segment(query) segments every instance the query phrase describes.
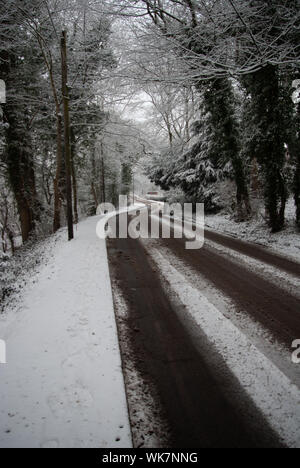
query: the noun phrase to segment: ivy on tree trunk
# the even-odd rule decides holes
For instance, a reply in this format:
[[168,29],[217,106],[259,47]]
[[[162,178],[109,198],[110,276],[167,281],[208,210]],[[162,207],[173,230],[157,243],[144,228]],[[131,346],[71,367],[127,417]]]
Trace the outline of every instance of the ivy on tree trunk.
[[204,94],[205,104],[206,109],[211,115],[211,120],[213,139],[214,143],[211,158],[215,160],[219,158],[224,163],[230,161],[233,168],[234,179],[236,186],[237,213],[240,221],[246,218],[251,214],[251,207],[247,182],[244,165],[241,155],[241,148],[238,122],[235,116],[234,97],[231,82],[226,78],[217,78],[211,81]]
[[249,126],[251,124],[251,137],[249,142],[250,148],[247,150],[253,152],[252,156],[257,158],[259,164],[261,169],[264,182],[264,193],[266,212],[269,224],[273,232],[278,232],[284,227],[285,215],[285,208],[288,197],[284,175],[284,168],[286,156],[285,143],[285,136],[283,126],[284,121],[281,104],[281,97],[278,70],[274,65],[268,65],[252,75],[248,75],[243,81],[251,97]]
[[23,113],[13,105],[5,105],[5,118],[8,125],[6,136],[7,143],[6,156],[9,179],[17,204],[20,219],[22,236],[23,242],[26,242],[33,233],[35,229],[36,222],[38,218],[39,205],[37,199],[33,158],[33,152],[29,133],[26,124],[22,119],[27,113]]

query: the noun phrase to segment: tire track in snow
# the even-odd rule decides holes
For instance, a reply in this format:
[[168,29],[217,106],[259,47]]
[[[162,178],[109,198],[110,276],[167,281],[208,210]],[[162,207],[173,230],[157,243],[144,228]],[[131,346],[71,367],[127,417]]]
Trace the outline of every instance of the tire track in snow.
[[266,419],[284,443],[293,448],[300,448],[300,396],[299,389],[263,354],[257,348],[236,326],[212,305],[202,293],[191,285],[182,274],[175,269],[163,256],[158,249],[153,248],[151,252],[152,259],[158,266],[162,274],[176,292],[179,298],[187,307],[188,311],[205,334],[210,342],[214,345],[225,360],[228,366],[254,403],[261,411]]

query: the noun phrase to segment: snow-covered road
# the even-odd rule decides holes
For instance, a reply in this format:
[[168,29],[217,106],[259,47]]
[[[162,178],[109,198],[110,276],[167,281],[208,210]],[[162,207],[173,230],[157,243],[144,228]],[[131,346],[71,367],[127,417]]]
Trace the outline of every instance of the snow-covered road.
[[[242,386],[269,422],[271,427],[279,434],[283,442],[290,447],[299,448],[300,426],[299,389],[267,356],[256,347],[252,340],[248,338],[245,333],[211,303],[201,289],[195,288],[184,274],[184,268],[180,271],[173,266],[168,260],[172,254],[166,255],[165,250],[162,254],[159,249],[151,248],[153,261],[158,265],[159,270],[191,315],[196,323],[205,334],[212,346],[216,348],[222,356],[228,367],[234,374]],[[231,305],[231,313],[235,306]],[[273,340],[273,348],[277,347]]]
[[[210,239],[201,250],[189,251],[185,249],[185,240],[170,238],[148,239],[149,229],[145,229],[142,241],[122,240],[110,241],[109,253],[115,288],[125,303],[127,327],[134,330],[132,341],[133,354],[141,358],[135,363],[141,375],[151,376],[152,382],[160,396],[161,414],[165,414],[170,425],[175,447],[255,447],[300,447],[299,369],[291,359],[291,345],[295,337],[299,336],[299,264],[254,245],[238,242],[233,239],[218,236],[215,243]],[[163,215],[161,225],[168,221]],[[175,220],[174,231],[178,228]],[[151,207],[151,202],[144,202]]]
[[35,282],[21,294],[17,309],[6,310],[0,321],[0,337],[7,343],[7,365],[0,365],[0,447],[131,447],[131,435],[112,298],[105,241],[96,237],[96,225],[99,218],[95,217],[80,223],[74,241],[68,244],[61,232],[49,262],[43,266]]

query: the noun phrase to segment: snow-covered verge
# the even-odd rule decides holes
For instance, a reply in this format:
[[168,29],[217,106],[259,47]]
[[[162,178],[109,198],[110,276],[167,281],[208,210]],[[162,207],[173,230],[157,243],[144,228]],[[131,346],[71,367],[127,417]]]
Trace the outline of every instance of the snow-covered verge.
[[25,245],[22,246],[21,243],[16,251],[15,255],[0,253],[0,316],[4,313],[6,309],[11,303],[16,301],[21,290],[28,284],[32,284],[35,280],[35,278],[39,271],[42,264],[46,264],[51,256],[51,252],[55,245],[64,234],[63,228],[60,232],[53,236],[34,242],[29,242]]
[[300,235],[295,225],[295,208],[294,201],[291,197],[287,203],[286,212],[286,225],[284,230],[275,234],[271,233],[267,225],[263,216],[263,209],[259,210],[258,214],[249,221],[238,223],[233,219],[232,215],[227,214],[211,215],[206,215],[206,228],[228,235],[233,235],[243,240],[252,242],[269,247],[273,250],[283,255],[289,256],[296,260],[300,261]]
[[[66,243],[65,234],[61,232],[39,247],[41,265],[36,269],[32,269],[32,278],[17,296],[13,293],[0,317],[0,338],[7,343],[7,364],[0,366],[0,447],[132,447],[131,434],[112,297],[105,241],[96,238],[96,227],[99,217],[93,217],[79,224],[74,241]],[[39,260],[35,251],[31,258]]]

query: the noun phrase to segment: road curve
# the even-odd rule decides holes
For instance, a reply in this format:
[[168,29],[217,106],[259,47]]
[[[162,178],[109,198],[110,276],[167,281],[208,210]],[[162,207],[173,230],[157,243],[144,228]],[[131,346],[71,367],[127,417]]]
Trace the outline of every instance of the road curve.
[[272,266],[288,273],[300,279],[300,264],[273,252],[264,247],[237,239],[206,229],[205,234],[206,239],[212,241],[225,247]]
[[[237,252],[286,272],[300,279],[300,254],[299,257],[298,262],[278,254],[265,247],[216,232],[206,228],[205,231],[205,238],[224,247]],[[157,203],[141,199],[139,200],[149,208],[154,206],[154,210],[160,207]]]
[[209,247],[205,247],[199,250],[189,251],[185,249],[185,244],[184,240],[176,239],[161,239],[157,242],[167,248],[190,268],[203,276],[219,291],[232,300],[241,311],[260,323],[275,336],[278,340],[289,348],[294,340],[300,338],[300,302],[298,298],[247,268],[247,264],[238,264]]

